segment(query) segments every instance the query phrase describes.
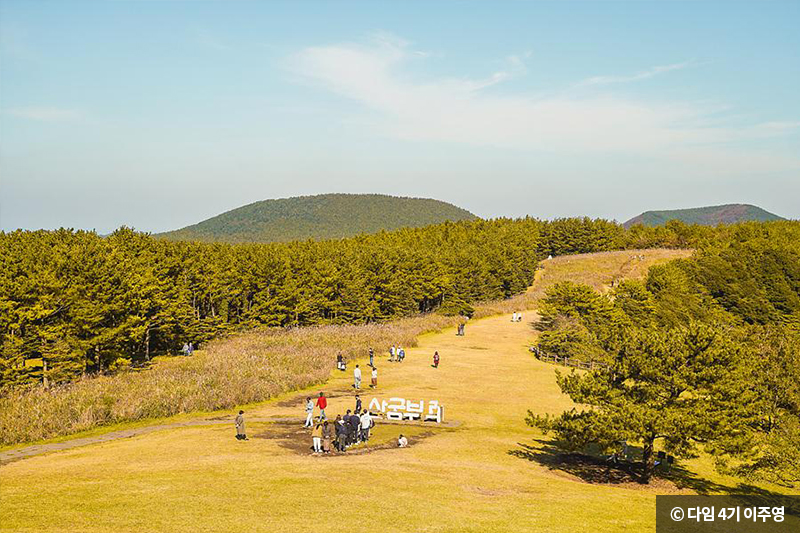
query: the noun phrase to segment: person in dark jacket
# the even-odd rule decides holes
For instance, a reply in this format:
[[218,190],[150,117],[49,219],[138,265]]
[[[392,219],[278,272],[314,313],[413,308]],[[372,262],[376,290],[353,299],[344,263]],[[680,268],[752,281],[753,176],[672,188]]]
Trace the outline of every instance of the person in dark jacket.
[[360,442],[360,416],[357,410],[356,413],[350,416],[349,421],[350,427],[351,441],[354,445]]
[[359,395],[355,395],[355,408],[354,412],[357,413],[361,412],[362,406],[362,402]]
[[341,416],[342,415],[338,415],[335,422],[336,440],[336,447],[337,451],[342,452],[346,452],[346,438],[347,440],[346,424]]
[[350,421],[352,415],[350,410],[347,411],[343,418],[343,423],[344,427],[343,427],[345,434],[345,445],[350,446],[353,442],[353,436],[352,425]]

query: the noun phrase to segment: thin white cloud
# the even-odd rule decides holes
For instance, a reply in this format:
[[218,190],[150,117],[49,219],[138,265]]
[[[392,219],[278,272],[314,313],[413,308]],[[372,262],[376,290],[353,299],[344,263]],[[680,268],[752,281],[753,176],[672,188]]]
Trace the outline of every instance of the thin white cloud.
[[76,119],[81,116],[80,112],[74,109],[68,109],[56,107],[42,106],[28,106],[26,107],[15,107],[4,110],[4,113],[16,117],[35,121],[50,122],[67,121]]
[[683,69],[695,65],[695,61],[688,61],[686,62],[659,66],[655,66],[649,69],[627,76],[596,76],[588,78],[578,83],[576,86],[597,85],[636,82],[647,79],[669,72]]
[[[499,94],[483,90],[525,72],[521,57],[507,59],[508,68],[481,79],[463,79],[441,78],[418,80],[407,74],[405,66],[420,59],[407,42],[397,39],[383,38],[369,44],[344,44],[306,48],[291,57],[291,69],[305,80],[365,105],[377,118],[374,125],[382,135],[414,141],[440,141],[531,150],[578,153],[603,151],[665,153],[669,149],[698,146],[785,133],[786,123],[779,126],[761,125],[733,128],[722,126],[714,115],[717,107],[670,102],[649,102],[604,95],[575,96],[559,95],[536,97],[525,94]],[[636,76],[650,76],[684,67],[680,64],[654,68]]]

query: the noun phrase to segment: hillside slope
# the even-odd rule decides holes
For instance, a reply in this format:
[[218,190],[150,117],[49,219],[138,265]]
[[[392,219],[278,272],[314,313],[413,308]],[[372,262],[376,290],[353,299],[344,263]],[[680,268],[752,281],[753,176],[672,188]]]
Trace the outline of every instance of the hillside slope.
[[637,224],[648,226],[660,226],[673,219],[682,221],[688,224],[713,225],[721,224],[730,224],[747,221],[764,221],[783,220],[783,218],[756,206],[745,204],[726,204],[726,205],[674,210],[647,211],[627,221],[623,225],[627,228]]
[[233,242],[280,242],[310,239],[332,239],[407,227],[420,227],[447,221],[473,220],[478,218],[470,212],[448,203],[433,199],[401,197],[376,194],[324,194],[319,195],[266,200],[253,203],[221,214],[191,226],[158,235],[166,239]]

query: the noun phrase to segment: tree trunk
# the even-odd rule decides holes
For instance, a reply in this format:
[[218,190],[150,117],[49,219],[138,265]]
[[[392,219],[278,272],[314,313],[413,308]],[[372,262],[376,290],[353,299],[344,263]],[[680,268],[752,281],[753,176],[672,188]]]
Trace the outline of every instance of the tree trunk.
[[655,439],[649,438],[644,441],[643,452],[643,458],[641,482],[645,484],[649,483],[654,467],[653,443]]
[[150,345],[151,333],[151,329],[148,325],[147,331],[146,329],[145,352],[145,356],[147,361],[150,361]]

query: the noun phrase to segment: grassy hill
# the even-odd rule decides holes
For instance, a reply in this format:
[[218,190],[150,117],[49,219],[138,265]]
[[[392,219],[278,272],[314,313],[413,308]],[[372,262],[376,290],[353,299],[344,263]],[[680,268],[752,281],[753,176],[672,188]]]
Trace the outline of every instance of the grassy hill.
[[401,197],[376,194],[325,194],[318,195],[259,201],[221,214],[193,225],[158,235],[166,239],[233,242],[270,242],[312,239],[332,239],[407,227],[420,227],[448,221],[472,220],[478,218],[470,212],[448,203],[433,199]]
[[711,225],[726,224],[748,221],[764,221],[783,220],[783,218],[756,206],[745,204],[729,204],[725,205],[675,210],[647,211],[627,221],[623,225],[627,228],[637,224],[648,226],[657,226],[665,224],[669,220],[677,219],[689,224]]

